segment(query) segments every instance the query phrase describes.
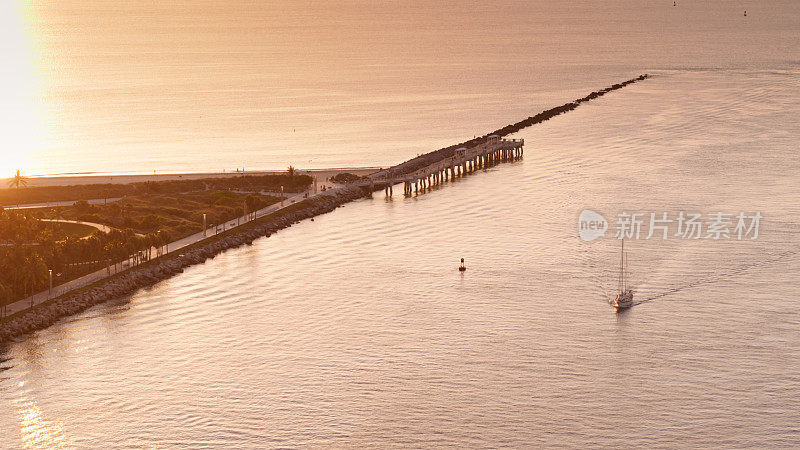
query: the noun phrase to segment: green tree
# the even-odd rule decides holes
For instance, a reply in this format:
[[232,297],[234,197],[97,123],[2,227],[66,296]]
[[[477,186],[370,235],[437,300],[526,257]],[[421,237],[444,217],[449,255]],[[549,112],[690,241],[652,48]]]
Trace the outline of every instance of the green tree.
[[108,206],[108,211],[112,218],[115,218],[120,215],[121,209],[118,203],[112,203],[112,204]]
[[143,229],[149,231],[155,231],[160,227],[161,223],[161,219],[157,215],[153,214],[150,214],[141,219],[139,226]]
[[86,200],[79,200],[74,203],[73,206],[75,210],[82,213],[83,212],[87,212],[91,210],[92,208]]

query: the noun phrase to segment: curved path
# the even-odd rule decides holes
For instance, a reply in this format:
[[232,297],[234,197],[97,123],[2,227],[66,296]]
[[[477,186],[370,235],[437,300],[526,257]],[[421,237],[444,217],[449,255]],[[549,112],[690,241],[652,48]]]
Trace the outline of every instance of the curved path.
[[112,229],[105,225],[96,223],[71,220],[55,219],[39,219],[40,221],[45,222],[68,223],[83,225],[89,226],[97,229],[105,233],[109,233]]
[[[81,288],[117,273],[130,267],[125,261],[120,264],[104,268],[78,278],[53,287],[52,292],[48,289],[8,305],[2,315],[4,317],[26,310],[51,298],[57,297],[73,290]],[[199,242],[221,232],[249,222],[250,220],[246,215],[239,218],[194,234],[170,243],[166,246],[166,250],[163,254],[172,253],[192,244]],[[256,211],[255,217],[259,218],[289,206],[303,199],[307,192],[310,198],[315,195],[325,195],[326,192],[319,191],[315,194],[311,192],[307,191],[285,198],[283,204],[279,202]],[[63,222],[79,223],[90,225],[86,222],[62,221]],[[327,193],[331,193],[335,189],[328,189]],[[98,224],[92,224],[101,227],[106,226]]]

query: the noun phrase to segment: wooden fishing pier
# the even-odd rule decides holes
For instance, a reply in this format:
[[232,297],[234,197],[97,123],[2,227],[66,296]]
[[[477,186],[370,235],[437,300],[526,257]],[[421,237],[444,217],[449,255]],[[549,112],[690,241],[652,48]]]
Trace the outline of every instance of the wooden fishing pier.
[[[387,196],[393,196],[393,186],[402,182],[404,189],[404,195],[409,196],[423,192],[431,187],[442,183],[500,163],[514,161],[520,159],[523,155],[524,139],[504,139],[496,135],[490,135],[473,147],[460,147],[452,150],[451,154],[437,155],[433,153],[424,155],[428,159],[423,167],[417,168],[410,171],[404,171],[406,163],[395,166],[372,175],[368,181],[370,192],[383,188]],[[440,156],[438,160],[430,161],[431,157]]]

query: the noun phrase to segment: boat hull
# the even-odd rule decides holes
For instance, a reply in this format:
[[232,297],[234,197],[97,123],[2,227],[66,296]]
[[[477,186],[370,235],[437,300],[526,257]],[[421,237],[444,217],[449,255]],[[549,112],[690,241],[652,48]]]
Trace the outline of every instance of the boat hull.
[[617,295],[617,297],[613,300],[612,304],[615,308],[620,309],[629,308],[633,306],[633,292],[624,292],[626,293],[621,293]]

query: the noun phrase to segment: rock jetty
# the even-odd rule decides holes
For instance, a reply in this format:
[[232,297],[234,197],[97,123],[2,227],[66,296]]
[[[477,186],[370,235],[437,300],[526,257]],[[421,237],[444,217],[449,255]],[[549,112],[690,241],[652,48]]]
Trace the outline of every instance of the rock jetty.
[[[6,319],[0,326],[0,345],[17,337],[49,326],[63,317],[78,313],[90,307],[133,292],[143,287],[147,287],[181,272],[188,266],[199,264],[226,250],[250,243],[305,219],[329,212],[344,204],[371,194],[372,190],[382,189],[382,185],[374,184],[369,187],[365,185],[353,185],[325,192],[204,240],[175,252],[157,258],[81,289],[73,291]],[[638,77],[589,94],[572,102],[547,110],[474,139],[424,154],[388,169],[395,175],[409,173],[452,156],[457,148],[476,146],[492,135],[503,137],[535,124],[541,123],[555,116],[575,109],[581,104],[632,83],[646,79],[649,75],[645,74]]]
[[18,315],[9,317],[0,326],[0,344],[9,341],[16,337],[47,327],[63,317],[81,312],[92,306],[133,292],[143,287],[147,287],[181,272],[188,266],[202,263],[225,250],[252,243],[256,239],[267,236],[302,220],[332,211],[343,204],[364,197],[366,189],[357,185],[329,191],[302,201],[238,227],[219,234],[175,252],[157,258],[81,289],[69,293],[39,305]]
[[389,169],[397,177],[417,170],[453,156],[456,150],[463,147],[470,148],[483,143],[491,135],[502,137],[512,134],[530,126],[544,122],[556,116],[575,109],[581,104],[602,96],[610,92],[624,87],[630,84],[647,79],[651,75],[643,74],[637,77],[591,93],[586,96],[565,104],[541,112],[535,115],[493,131],[482,136],[428,153],[419,156],[397,165]]

